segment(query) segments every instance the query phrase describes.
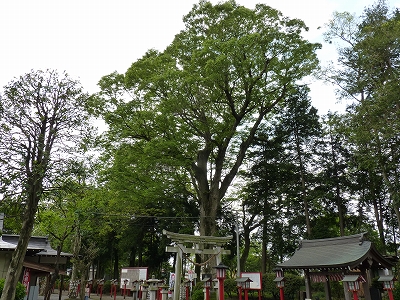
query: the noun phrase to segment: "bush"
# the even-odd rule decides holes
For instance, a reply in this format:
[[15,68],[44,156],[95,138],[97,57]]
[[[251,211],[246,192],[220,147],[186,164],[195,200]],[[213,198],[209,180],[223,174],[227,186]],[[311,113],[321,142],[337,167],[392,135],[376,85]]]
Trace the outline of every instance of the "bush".
[[111,291],[111,281],[107,280],[109,281],[105,281],[103,287],[102,291],[104,295],[105,294],[110,293]]
[[232,294],[237,294],[237,283],[235,279],[231,278],[227,278],[224,282],[224,290],[230,298],[234,295]]
[[[204,283],[200,281],[198,281],[196,285],[193,288],[191,295],[191,300],[204,300]],[[217,294],[212,287],[209,292],[210,300],[216,300],[217,298]]]
[[304,279],[300,276],[288,273],[286,273],[285,276],[285,299],[298,299],[298,296],[301,289],[305,284]]
[[[299,293],[304,286],[304,279],[300,276],[293,274],[289,273],[285,273],[285,287],[284,291],[285,295],[285,299],[293,300],[298,298]],[[263,275],[263,291],[268,298],[279,299],[279,291],[274,280],[276,277],[276,273],[268,273]]]
[[[26,295],[26,289],[24,285],[18,281],[16,289],[15,300],[23,300]],[[2,279],[0,279],[0,296],[1,296],[4,286],[5,280],[4,278]]]
[[203,300],[204,298],[204,294],[202,290],[198,289],[197,290],[193,290],[191,297],[192,300]]

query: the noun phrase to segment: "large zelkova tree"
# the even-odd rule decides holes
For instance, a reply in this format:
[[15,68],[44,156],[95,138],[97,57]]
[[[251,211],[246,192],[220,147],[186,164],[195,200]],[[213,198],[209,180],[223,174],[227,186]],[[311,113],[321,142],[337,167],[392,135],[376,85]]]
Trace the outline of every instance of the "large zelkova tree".
[[2,200],[14,201],[15,205],[23,205],[22,225],[17,246],[14,252],[8,269],[1,299],[14,299],[15,289],[20,276],[29,239],[30,239],[39,202],[44,199],[47,191],[53,187],[54,178],[61,175],[66,166],[66,163],[71,157],[75,159],[85,150],[90,127],[88,122],[89,118],[85,112],[85,108],[87,96],[83,91],[79,82],[70,78],[65,72],[60,74],[56,71],[49,70],[45,71],[32,71],[13,80],[5,87],[0,99],[3,107],[0,122],[0,162],[0,187]]
[[353,102],[349,109],[352,114],[347,114],[345,122],[349,125],[348,130],[349,139],[355,150],[355,158],[360,168],[372,174],[377,174],[381,176],[391,200],[392,207],[397,217],[399,226],[400,222],[399,164],[400,160],[399,144],[400,114],[398,96],[400,77],[400,45],[399,41],[400,29],[400,14],[397,10],[391,11],[384,1],[379,1],[374,5],[366,9],[359,19],[348,13],[336,13],[329,23],[326,38],[330,41],[338,41],[339,65],[329,75],[330,79],[340,87],[340,93],[342,97],[351,98]]
[[[179,177],[184,186],[190,191],[198,205],[200,213],[200,223],[199,230],[201,235],[217,235],[218,212],[221,203],[242,164],[248,150],[260,125],[268,119],[273,110],[281,105],[295,83],[311,73],[319,65],[315,52],[321,46],[304,40],[301,33],[308,29],[302,20],[285,18],[280,12],[266,5],[258,4],[253,10],[231,1],[214,5],[206,1],[200,1],[183,19],[185,27],[164,51],[149,50],[142,58],[132,64],[125,75],[111,74],[100,81],[102,88],[102,101],[98,107],[105,109],[104,114],[115,149],[113,159],[120,154],[134,156],[136,162],[128,166],[133,177],[140,176],[134,169],[146,166],[147,172],[152,169],[155,182],[156,173],[168,172],[170,177]],[[128,145],[131,149],[128,153],[119,151]],[[131,99],[123,99],[128,93]]]

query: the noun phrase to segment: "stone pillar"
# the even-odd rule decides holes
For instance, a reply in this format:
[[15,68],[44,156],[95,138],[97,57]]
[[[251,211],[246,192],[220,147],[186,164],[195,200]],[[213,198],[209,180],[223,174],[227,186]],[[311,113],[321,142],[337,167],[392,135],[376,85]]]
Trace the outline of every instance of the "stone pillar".
[[141,287],[141,298],[142,300],[146,300],[147,299],[148,285],[146,282],[142,284]]
[[347,283],[343,283],[343,288],[345,299],[346,300],[352,300],[352,295],[348,290],[348,285]]
[[178,244],[175,264],[175,282],[174,287],[173,300],[179,300],[180,296],[181,275],[182,265],[182,251],[183,245],[179,244]]
[[150,293],[150,300],[159,300],[157,299],[158,289],[158,284],[159,280],[155,278],[154,274],[151,279],[147,280],[148,288],[148,293]]
[[168,298],[168,290],[169,286],[168,285],[164,285],[160,287],[161,289],[160,294],[161,292],[161,300],[167,300]]
[[331,290],[330,286],[329,275],[328,277],[326,274],[324,283],[325,295],[325,299],[327,300],[331,300]]
[[305,271],[304,269],[305,275],[305,280],[306,294],[306,298],[308,299],[312,299],[311,282],[310,278],[309,271],[307,268]]
[[362,270],[362,275],[366,281],[362,283],[362,286],[364,294],[364,299],[367,300],[371,300],[371,296],[370,289],[371,281],[370,270],[368,269],[366,270]]

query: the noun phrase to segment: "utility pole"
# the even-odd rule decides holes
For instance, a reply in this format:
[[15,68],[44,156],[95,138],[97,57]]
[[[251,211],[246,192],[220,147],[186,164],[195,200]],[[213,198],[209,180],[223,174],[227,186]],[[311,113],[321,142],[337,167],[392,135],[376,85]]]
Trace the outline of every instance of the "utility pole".
[[237,221],[235,225],[236,229],[236,238],[237,254],[237,278],[240,278],[241,271],[240,268],[240,251],[239,234],[239,228],[238,223]]

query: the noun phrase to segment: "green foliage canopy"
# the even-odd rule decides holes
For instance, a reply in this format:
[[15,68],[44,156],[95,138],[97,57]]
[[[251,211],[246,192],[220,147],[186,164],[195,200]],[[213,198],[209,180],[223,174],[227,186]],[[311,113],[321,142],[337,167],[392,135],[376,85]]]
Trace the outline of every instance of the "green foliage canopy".
[[[93,110],[101,113],[109,126],[110,156],[116,162],[121,155],[129,155],[132,162],[126,161],[125,170],[129,176],[137,176],[138,171],[152,179],[157,178],[174,178],[181,182],[198,204],[200,212],[200,234],[205,235],[214,235],[217,229],[216,222],[221,199],[225,196],[243,161],[249,146],[258,128],[273,109],[283,101],[295,82],[312,73],[318,64],[315,52],[321,45],[307,42],[301,37],[301,32],[308,29],[301,20],[285,18],[280,12],[260,3],[252,10],[239,5],[234,0],[214,5],[206,1],[201,1],[184,17],[185,29],[179,33],[165,51],[150,50],[130,67],[124,76],[116,73],[103,77],[100,83],[102,92]],[[129,95],[132,99],[127,101],[124,95]]]
[[363,14],[359,20],[348,13],[336,13],[329,24],[326,39],[338,41],[339,67],[333,68],[328,77],[340,87],[342,97],[354,99],[354,103],[349,108],[350,114],[345,115],[349,140],[356,148],[355,158],[359,168],[380,175],[390,195],[394,211],[400,225],[400,215],[399,206],[400,200],[398,171],[400,158],[398,133],[400,128],[398,103],[400,52],[399,36],[400,32],[400,14],[398,10],[390,11],[385,1],[379,1],[371,7],[365,9]]
[[90,118],[85,109],[87,96],[84,92],[79,82],[70,78],[67,73],[59,74],[53,70],[33,71],[13,80],[4,87],[4,92],[0,95],[3,106],[0,122],[0,138],[2,142],[0,146],[0,192],[2,204],[20,205],[24,203],[22,222],[17,249],[14,253],[8,270],[3,292],[2,299],[9,299],[14,297],[17,281],[22,270],[22,263],[32,231],[36,212],[40,201],[44,199],[45,192],[52,188],[57,188],[53,184],[55,179],[62,173],[70,159],[74,159],[85,151],[90,140],[92,129],[89,125]]

